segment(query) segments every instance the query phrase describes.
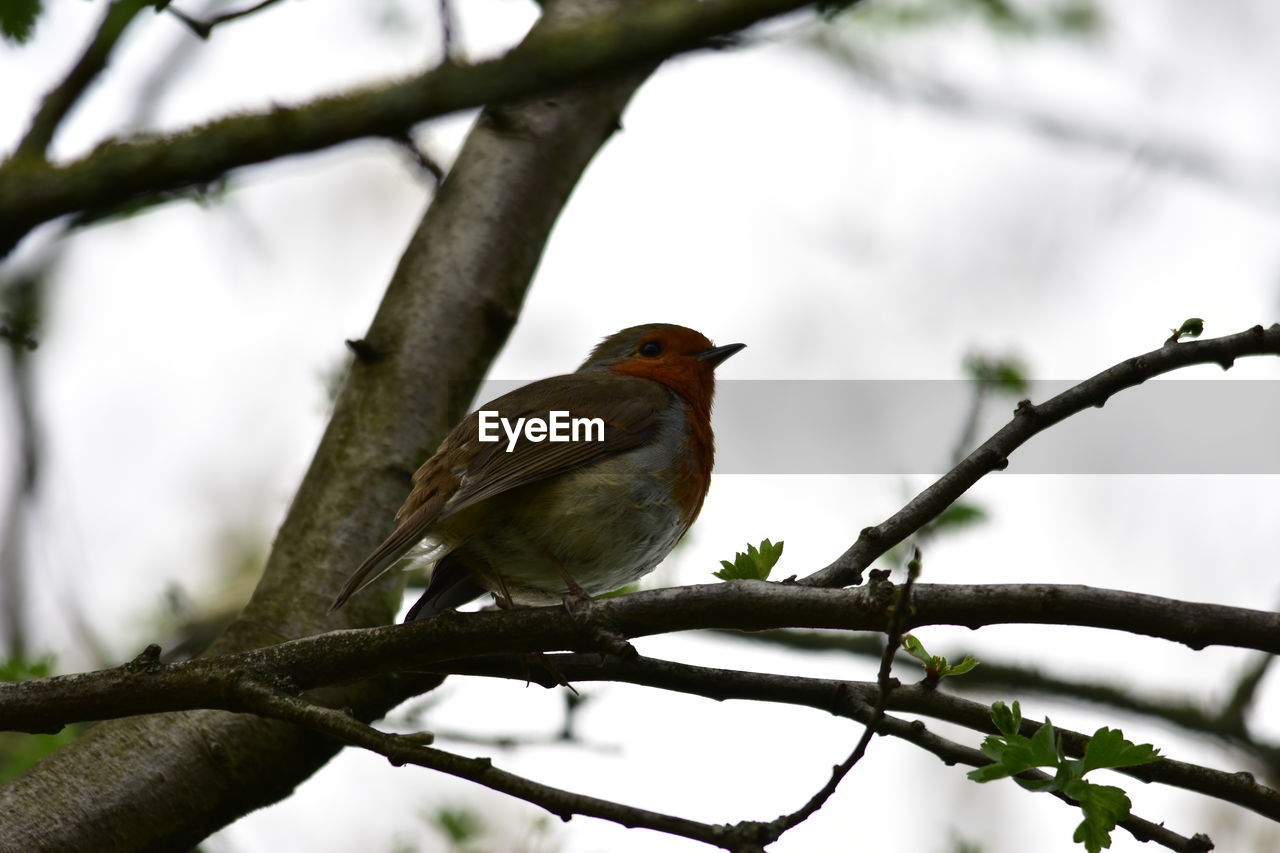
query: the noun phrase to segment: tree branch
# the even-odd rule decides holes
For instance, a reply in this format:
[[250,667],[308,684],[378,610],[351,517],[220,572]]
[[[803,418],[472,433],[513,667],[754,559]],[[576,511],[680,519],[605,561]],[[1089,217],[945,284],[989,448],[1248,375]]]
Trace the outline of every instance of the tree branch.
[[[97,31],[85,51],[63,80],[45,96],[31,126],[16,150],[14,160],[44,159],[47,150],[59,126],[90,85],[105,68],[118,41],[134,18],[145,8],[155,4],[155,0],[112,0]],[[39,170],[35,165],[23,167]],[[1,257],[8,250],[0,250]],[[0,198],[5,193],[0,188]],[[6,167],[0,165],[0,173]]]
[[[551,655],[554,667],[571,681],[601,681],[624,682],[721,700],[738,699],[800,705],[865,723],[873,722],[878,684],[710,668],[645,657],[630,659],[590,654]],[[1187,785],[1180,783],[1190,777],[1181,763],[1164,759],[1144,767],[1118,770],[1145,781],[1156,781],[1193,790],[1247,807],[1269,817],[1280,812],[1280,793],[1237,774],[1196,767],[1213,784]],[[986,733],[995,733],[986,706],[942,694],[932,687],[913,685],[893,689],[888,708],[933,716]],[[885,715],[875,727],[877,733],[894,736],[932,753],[949,766],[957,763],[976,767],[991,763],[980,751],[936,735],[919,722]],[[1132,816],[1119,824],[1140,841],[1152,840],[1174,850],[1201,851],[1209,849],[1199,837],[1187,838],[1144,819]],[[447,662],[431,669],[436,672],[526,679],[518,660],[508,657],[489,658]],[[1084,736],[1061,729],[1068,752],[1078,755],[1083,746]],[[549,677],[535,679],[551,688],[558,683]],[[1023,778],[1047,779],[1046,775],[1035,772]],[[1028,735],[1039,726],[1024,722]],[[1146,769],[1150,776],[1135,772]]]
[[[556,607],[444,614],[430,621],[330,633],[178,663],[144,662],[95,672],[0,685],[0,728],[37,732],[53,731],[70,722],[197,708],[224,708],[226,689],[246,672],[263,681],[288,683],[303,690],[395,672],[421,670],[443,661],[495,654],[598,649],[601,630],[626,638],[705,628],[761,630],[785,626],[887,631],[894,592],[890,584],[852,589],[822,589],[756,581],[733,581],[644,592],[588,602],[571,615]],[[1194,645],[1229,644],[1274,651],[1280,648],[1280,614],[1075,586],[1026,585],[921,585],[914,586],[912,611],[905,617],[906,629],[927,624],[994,624],[1043,623],[1097,627],[1144,633]]]
[[[475,388],[443,379],[480,377],[510,331],[552,225],[585,166],[617,126],[619,113],[648,69],[485,113],[470,133],[443,192],[437,194],[405,253],[338,397],[332,419],[275,541],[264,576],[245,610],[209,653],[233,653],[345,625],[385,623],[401,598],[398,588],[386,583],[334,617],[326,615],[327,604],[345,576],[386,532],[416,467],[454,422],[456,397]],[[283,798],[332,756],[337,747],[329,738],[251,715],[200,711],[129,719],[94,726],[88,733],[0,788],[0,838],[17,849],[188,849],[210,833],[256,808]],[[351,707],[360,719],[374,719],[424,686],[417,679],[385,676],[319,692],[312,700],[333,707]],[[560,26],[571,0],[554,0],[530,37]],[[10,171],[0,197],[20,207]],[[609,6],[592,0],[597,12]]]
[[1007,467],[1009,455],[1033,436],[1089,407],[1102,407],[1111,396],[1154,377],[1193,364],[1216,363],[1229,370],[1236,358],[1254,355],[1280,355],[1280,322],[1266,329],[1259,325],[1240,333],[1202,341],[1180,342],[1168,341],[1161,348],[1124,361],[1036,406],[1026,399],[1019,404],[1011,421],[886,521],[863,530],[853,545],[829,566],[797,582],[806,586],[842,586],[860,583],[863,571],[883,554],[937,516],[984,476]]
[[808,39],[818,52],[868,90],[892,101],[919,104],[949,116],[1007,127],[1057,145],[1072,146],[1139,163],[1143,167],[1178,178],[1188,178],[1256,203],[1261,202],[1272,208],[1279,202],[1272,183],[1234,168],[1225,154],[1187,139],[1170,136],[1154,137],[1144,128],[1125,129],[1062,113],[1061,107],[1044,109],[1041,102],[1022,103],[964,89],[943,80],[905,69],[896,61],[892,64],[859,50],[840,36],[838,25],[817,30]]
[[4,256],[35,225],[64,214],[100,211],[137,198],[215,181],[232,169],[368,137],[401,137],[420,121],[469,108],[509,101],[644,64],[703,46],[706,40],[809,5],[810,0],[655,0],[536,29],[522,44],[501,58],[467,66],[449,61],[412,79],[318,99],[302,106],[224,118],[171,136],[104,143],[84,158],[57,168],[14,159],[0,166],[0,257]]
[[901,685],[891,675],[894,659],[899,648],[911,605],[911,595],[920,567],[920,549],[916,548],[904,582],[900,585],[891,614],[876,684],[875,700],[861,736],[849,756],[833,769],[830,779],[805,805],[792,813],[780,816],[769,824],[770,841],[777,840],[781,835],[799,825],[821,809],[834,793],[840,783],[863,757],[886,712],[892,691]]
[[[1116,683],[1066,678],[1047,673],[1035,667],[1004,663],[984,654],[978,668],[957,679],[947,679],[946,686],[960,693],[1014,691],[1094,704],[1167,722],[1194,734],[1211,737],[1238,749],[1271,768],[1280,768],[1280,744],[1261,741],[1251,735],[1244,725],[1242,710],[1248,704],[1236,708],[1235,696],[1221,712],[1210,712],[1193,697],[1168,694],[1148,696]],[[877,658],[882,652],[882,645],[874,635],[824,631],[777,630],[751,633],[726,630],[717,633],[737,640],[808,652],[832,651]],[[1242,676],[1241,683],[1256,686],[1256,679],[1272,656],[1264,656]],[[973,653],[951,648],[946,657],[958,660]],[[917,661],[906,660],[901,663],[923,674],[923,669]]]
[[565,821],[578,814],[611,821],[627,827],[641,827],[684,837],[733,851],[760,851],[760,847],[744,839],[726,827],[707,824],[572,792],[539,783],[496,768],[488,758],[467,758],[428,746],[432,739],[429,734],[401,735],[381,732],[342,712],[313,704],[255,679],[241,679],[230,693],[239,707],[261,715],[294,723],[325,734],[345,744],[361,747],[385,756],[395,766],[412,764],[474,782],[541,807]]
[[281,1],[279,0],[262,0],[248,7],[230,12],[219,14],[207,20],[200,20],[187,15],[166,2],[165,9],[191,30],[195,35],[204,40],[209,38],[214,28],[223,24],[250,16]]

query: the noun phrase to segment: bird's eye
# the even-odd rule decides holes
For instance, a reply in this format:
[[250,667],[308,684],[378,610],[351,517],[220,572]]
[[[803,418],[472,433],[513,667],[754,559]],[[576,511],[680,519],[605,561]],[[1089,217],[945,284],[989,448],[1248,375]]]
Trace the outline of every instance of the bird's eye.
[[662,352],[663,348],[661,344],[657,341],[648,341],[641,345],[638,352],[643,356],[651,358],[659,356]]

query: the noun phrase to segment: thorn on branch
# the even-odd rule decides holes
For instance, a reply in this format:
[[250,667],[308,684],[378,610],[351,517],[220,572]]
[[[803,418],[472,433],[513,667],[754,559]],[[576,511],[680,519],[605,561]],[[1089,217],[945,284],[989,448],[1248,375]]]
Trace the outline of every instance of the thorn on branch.
[[159,671],[163,666],[160,660],[161,648],[157,643],[150,644],[130,662],[125,665],[125,670],[132,673],[141,672],[153,673]]
[[348,339],[344,342],[347,347],[355,356],[358,361],[365,364],[373,364],[382,360],[386,356],[365,339]]
[[1215,848],[1211,839],[1206,835],[1202,833],[1197,833],[1191,838],[1187,848],[1190,853],[1207,853]]

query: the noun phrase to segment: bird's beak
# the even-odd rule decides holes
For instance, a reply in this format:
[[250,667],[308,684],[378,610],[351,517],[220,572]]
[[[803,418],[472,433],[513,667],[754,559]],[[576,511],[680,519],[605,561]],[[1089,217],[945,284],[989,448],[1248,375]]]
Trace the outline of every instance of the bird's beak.
[[697,354],[696,358],[701,361],[709,363],[713,368],[746,347],[745,343],[736,343],[712,348],[701,352]]

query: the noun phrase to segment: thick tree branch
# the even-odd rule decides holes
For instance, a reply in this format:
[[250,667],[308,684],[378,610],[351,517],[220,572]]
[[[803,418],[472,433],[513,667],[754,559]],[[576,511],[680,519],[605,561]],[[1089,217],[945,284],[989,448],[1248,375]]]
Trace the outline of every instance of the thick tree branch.
[[[226,690],[246,673],[269,683],[289,683],[300,691],[384,674],[422,669],[442,661],[494,654],[599,649],[601,632],[626,638],[705,628],[761,630],[786,626],[884,631],[889,627],[893,587],[888,583],[853,589],[820,589],[755,581],[735,581],[652,591],[594,601],[569,614],[556,607],[443,614],[433,620],[354,631],[338,631],[269,646],[171,664],[146,661],[109,670],[0,685],[0,728],[38,732],[51,731],[71,722],[195,708],[226,708]],[[1027,585],[916,585],[905,628],[928,624],[970,625],[1036,623],[1090,626],[1143,633],[1197,646],[1216,644],[1239,645],[1273,652],[1280,648],[1280,614],[1075,586]]]
[[[586,164],[617,126],[619,114],[647,69],[632,74],[485,113],[473,129],[442,191],[438,193],[404,255],[339,396],[333,417],[273,547],[264,576],[246,610],[216,644],[210,654],[237,652],[346,625],[385,623],[401,597],[388,583],[331,618],[326,607],[340,582],[385,533],[408,487],[410,474],[452,424],[458,395],[471,391],[513,324],[550,229]],[[19,849],[112,850],[186,849],[243,814],[286,796],[338,749],[329,738],[252,715],[201,711],[107,722],[0,788],[0,838]],[[350,706],[361,719],[374,719],[424,686],[416,679],[384,677],[320,692],[311,699],[333,707]],[[559,14],[581,15],[576,0],[555,0],[530,37],[563,24]],[[591,1],[592,11],[608,11],[606,3]]]
[[0,257],[4,256],[34,225],[68,213],[92,213],[136,198],[212,182],[233,169],[289,155],[321,150],[350,140],[375,136],[401,138],[418,122],[460,110],[521,98],[702,47],[709,39],[809,5],[809,0],[655,0],[622,5],[606,14],[580,15],[556,26],[536,29],[522,44],[503,57],[467,66],[452,61],[405,81],[322,98],[302,106],[229,117],[170,136],[105,143],[85,157],[66,166],[52,167],[15,159],[0,166]]
[[1025,400],[1017,406],[1014,419],[886,521],[863,530],[854,544],[830,565],[798,582],[807,586],[842,586],[860,583],[863,571],[882,555],[933,519],[982,478],[1007,466],[1009,455],[1033,436],[1089,407],[1102,407],[1111,396],[1154,377],[1193,364],[1217,363],[1228,370],[1237,358],[1256,355],[1280,355],[1280,322],[1266,329],[1259,325],[1240,333],[1202,341],[1180,342],[1167,341],[1161,348],[1124,361],[1038,405]]

